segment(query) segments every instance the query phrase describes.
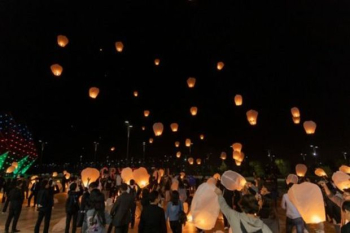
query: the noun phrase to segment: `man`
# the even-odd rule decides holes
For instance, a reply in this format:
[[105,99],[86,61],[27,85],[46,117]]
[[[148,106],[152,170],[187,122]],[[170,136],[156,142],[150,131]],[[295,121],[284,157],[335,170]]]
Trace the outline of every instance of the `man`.
[[345,215],[345,217],[348,222],[347,224],[342,226],[341,231],[341,233],[349,233],[350,231],[350,201],[344,201],[343,205],[342,206],[342,210],[344,211]]
[[149,197],[150,205],[144,208],[141,214],[139,226],[138,231],[140,233],[166,233],[167,229],[165,219],[165,215],[164,211],[160,206],[159,208],[158,204],[160,200],[158,191],[152,191],[149,195]]
[[40,187],[39,178],[35,178],[35,184],[34,182],[31,188],[31,193],[28,199],[28,203],[27,207],[30,207],[30,203],[33,196],[34,198],[34,204],[33,206],[34,208],[37,203],[37,196],[40,189]]
[[85,216],[86,212],[92,208],[92,206],[90,200],[92,194],[93,196],[95,192],[93,191],[99,191],[97,182],[93,182],[91,183],[90,183],[88,191],[84,192],[81,202],[81,210],[78,217],[77,225],[78,227],[82,226],[82,232],[86,232],[88,226],[84,216]]
[[16,183],[16,187],[10,191],[8,198],[10,203],[9,212],[9,213],[5,226],[5,233],[9,233],[9,227],[12,220],[13,218],[12,227],[12,231],[10,232],[20,232],[16,227],[21,211],[22,207],[22,204],[24,200],[24,194],[22,189],[23,181],[19,179]]
[[128,226],[131,220],[131,209],[133,205],[134,201],[134,197],[128,193],[127,192],[128,186],[124,182],[121,186],[121,194],[113,206],[111,212],[111,216],[114,216],[112,222],[115,227],[115,233],[127,233],[128,231]]

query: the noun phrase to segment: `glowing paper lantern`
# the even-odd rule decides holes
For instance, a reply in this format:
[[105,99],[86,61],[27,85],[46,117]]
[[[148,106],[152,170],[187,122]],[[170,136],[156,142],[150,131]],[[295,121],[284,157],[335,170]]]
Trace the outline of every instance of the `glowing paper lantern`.
[[202,140],[204,140],[204,135],[202,133],[200,136],[201,141]]
[[294,123],[295,124],[299,124],[300,122],[300,117],[294,117],[292,118]]
[[226,152],[221,152],[220,159],[225,160],[226,160],[227,156]]
[[[65,176],[65,179],[69,180],[71,176],[71,174],[67,172],[64,176]],[[91,182],[93,182],[92,180]]]
[[123,43],[120,41],[119,41],[115,43],[115,47],[117,52],[122,52],[124,47]]
[[237,166],[241,166],[242,161],[235,160],[236,167]]
[[133,172],[131,168],[129,167],[125,168],[124,168],[121,173],[121,176],[124,182],[128,184],[130,184],[130,180],[133,179],[134,179]]
[[163,132],[163,130],[164,128],[162,123],[158,122],[159,123],[155,123],[153,126],[153,129],[155,136],[161,136]]
[[291,183],[296,184],[298,183],[298,176],[294,174],[289,174],[286,179],[286,183],[287,185]]
[[111,151],[115,151],[115,147],[111,147],[110,151],[111,149]]
[[345,173],[350,174],[350,167],[345,165],[342,165],[339,169],[339,171],[341,171]]
[[322,169],[321,168],[317,168],[316,170],[315,168],[315,175],[319,176],[320,177],[326,177],[327,176],[326,172]]
[[14,162],[10,165],[16,168],[18,167],[18,163],[16,162]]
[[150,176],[147,171],[144,167],[137,168],[139,169],[134,170],[133,175],[135,182],[141,187],[139,188],[143,188],[147,186],[149,182],[149,178]]
[[100,90],[98,89],[100,88],[95,87],[91,87],[89,90],[89,94],[90,98],[95,99],[96,99],[98,95]]
[[134,91],[133,93],[134,97],[138,97],[138,91]]
[[13,173],[16,168],[13,166],[9,166],[6,171],[7,174]]
[[57,172],[53,172],[52,177],[57,177],[58,175],[58,173]]
[[159,169],[158,173],[160,178],[163,177],[165,173],[164,169]]
[[315,122],[311,121],[305,121],[303,125],[304,128],[307,134],[314,134],[317,126]]
[[68,38],[66,36],[62,35],[58,35],[57,38],[57,42],[60,47],[65,47],[69,42]]
[[150,111],[149,110],[145,110],[144,112],[144,116],[147,117],[150,115]]
[[177,123],[173,123],[170,125],[172,132],[177,132],[178,130],[178,124]]
[[192,221],[195,226],[203,230],[209,230],[213,229],[216,223],[217,219],[219,215],[220,209],[217,196],[214,191],[216,187],[212,184],[208,183],[204,183],[199,186],[194,195],[192,200],[190,214],[192,217]]
[[88,167],[89,168],[85,168],[81,173],[81,176],[82,182],[86,188],[89,184],[96,181],[100,176],[100,172],[97,169]]
[[257,123],[258,112],[254,110],[249,110],[248,112],[247,110],[246,116],[247,114],[247,119],[251,126],[252,125],[256,125]]
[[190,165],[193,165],[194,164],[194,160],[191,156],[189,159],[188,157],[188,161]]
[[241,156],[241,152],[235,151],[233,153],[233,158],[234,160],[238,160]]
[[220,180],[221,177],[219,173],[217,173],[213,175],[213,178],[217,179],[215,180]]
[[55,76],[59,76],[61,75],[63,71],[63,67],[58,64],[53,64],[52,66],[51,64],[51,68],[50,66],[52,72]]
[[217,63],[217,70],[219,70],[219,71],[223,69],[224,65],[224,63],[220,61],[220,62]]
[[191,140],[190,139],[186,139],[185,144],[186,147],[190,147],[191,145]]
[[180,178],[183,179],[184,179],[186,174],[184,172],[180,172]]
[[196,80],[195,78],[191,77],[187,79],[187,83],[189,88],[193,88],[195,86]]
[[298,108],[297,107],[293,107],[292,109],[291,107],[291,112],[292,116],[296,118],[300,118],[300,112]]
[[190,112],[192,116],[196,116],[198,111],[198,108],[196,107],[191,107],[190,110]]
[[180,151],[176,153],[176,157],[179,158],[181,157],[181,152]]
[[222,174],[221,178],[221,182],[227,189],[232,191],[236,190],[241,191],[245,185],[246,183],[246,182],[245,178],[238,173],[230,170],[227,171]]
[[196,159],[197,166],[198,165],[202,164],[201,163],[201,159],[200,158]]
[[303,164],[297,164],[295,168],[297,176],[302,177],[304,177],[307,171],[307,166]]
[[64,176],[67,172],[68,173],[65,169],[63,172]]
[[180,142],[178,141],[175,142],[175,147],[179,148],[178,147],[180,146]]
[[146,128],[145,126],[142,126],[142,127],[143,132]]
[[236,143],[232,144],[232,147],[234,151],[241,152],[242,148],[242,144],[240,143]]
[[334,173],[333,174],[332,179],[337,188],[343,191],[345,189],[346,189],[350,188],[350,176],[344,172],[338,171]]
[[235,95],[234,99],[236,107],[237,106],[241,106],[243,103],[243,97],[242,96],[238,94],[239,95]]
[[[236,162],[237,162],[241,163],[244,159],[245,154],[242,152],[240,152],[238,156],[235,158]],[[236,164],[237,166],[237,163]]]
[[326,221],[324,202],[321,190],[317,185],[309,182],[304,182],[300,184],[295,184],[290,188],[288,192],[288,196],[291,201],[297,209],[304,221],[308,224],[315,224]]
[[149,141],[150,144],[154,143],[153,142],[153,138],[150,138]]
[[158,66],[159,66],[160,62],[160,58],[159,60],[158,58],[154,60],[155,65]]

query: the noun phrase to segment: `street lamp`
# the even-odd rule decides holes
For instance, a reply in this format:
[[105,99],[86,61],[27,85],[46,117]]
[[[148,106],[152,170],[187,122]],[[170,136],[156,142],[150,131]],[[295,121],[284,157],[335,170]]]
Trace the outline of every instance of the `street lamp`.
[[306,154],[301,153],[300,155],[303,157],[303,161],[305,161],[305,157],[308,155]]
[[313,154],[312,152],[313,156],[317,156],[317,152],[316,149],[318,149],[318,146],[310,145],[310,146],[313,150]]
[[127,127],[127,150],[126,161],[128,161],[129,155],[129,149],[130,133],[130,129],[134,126],[130,125],[129,121],[125,121],[125,123]]

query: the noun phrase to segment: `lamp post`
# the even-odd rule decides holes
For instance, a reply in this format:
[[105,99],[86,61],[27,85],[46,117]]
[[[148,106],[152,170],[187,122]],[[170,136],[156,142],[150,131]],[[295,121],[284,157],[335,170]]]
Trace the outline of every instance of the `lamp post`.
[[39,142],[41,146],[41,150],[40,163],[40,171],[42,168],[42,164],[43,154],[45,147],[45,145],[49,144],[48,143],[44,141],[40,140],[39,141]]
[[310,145],[310,148],[311,146],[313,153],[312,151],[312,155],[315,157],[315,161],[316,165],[318,164],[317,157],[317,153],[316,149],[318,149],[318,146],[314,145]]
[[306,158],[307,154],[302,153],[300,154],[303,158],[303,161],[305,161],[305,156]]
[[127,149],[126,158],[126,162],[128,162],[129,156],[129,150],[130,134],[130,129],[134,126],[130,125],[129,121],[125,121],[125,123],[127,127]]

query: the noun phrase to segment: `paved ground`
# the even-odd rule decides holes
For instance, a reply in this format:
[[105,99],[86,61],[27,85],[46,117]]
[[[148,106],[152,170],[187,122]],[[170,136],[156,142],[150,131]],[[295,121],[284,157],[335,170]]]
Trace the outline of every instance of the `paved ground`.
[[[38,213],[33,207],[29,207],[29,208],[24,205],[22,211],[20,219],[18,225],[18,229],[21,230],[21,233],[32,233],[35,225]],[[65,217],[64,206],[65,200],[67,195],[62,193],[56,195],[55,198],[57,198],[58,202],[55,206],[52,212],[52,215],[50,228],[50,232],[64,232],[63,230],[53,231],[54,226],[63,218]],[[278,213],[280,221],[281,232],[285,232],[285,217],[284,210],[278,207]],[[214,232],[218,230],[223,231],[223,221],[221,216],[220,216],[214,229],[206,232]],[[183,230],[184,233],[195,233],[196,229],[192,223],[187,223]],[[7,216],[7,212],[4,216],[0,214],[0,233],[4,232],[4,227]],[[335,232],[333,228],[329,223],[325,223],[325,233],[331,233]],[[130,229],[129,232],[132,233],[137,233],[138,220],[137,220],[135,229]],[[315,226],[311,226],[311,232],[315,232],[314,227]],[[139,216],[140,213],[138,208],[136,215]],[[82,231],[78,228],[77,232],[79,233]],[[0,204],[0,208],[2,209],[2,204]],[[168,232],[171,232],[170,228]],[[42,227],[43,229],[43,222]]]

